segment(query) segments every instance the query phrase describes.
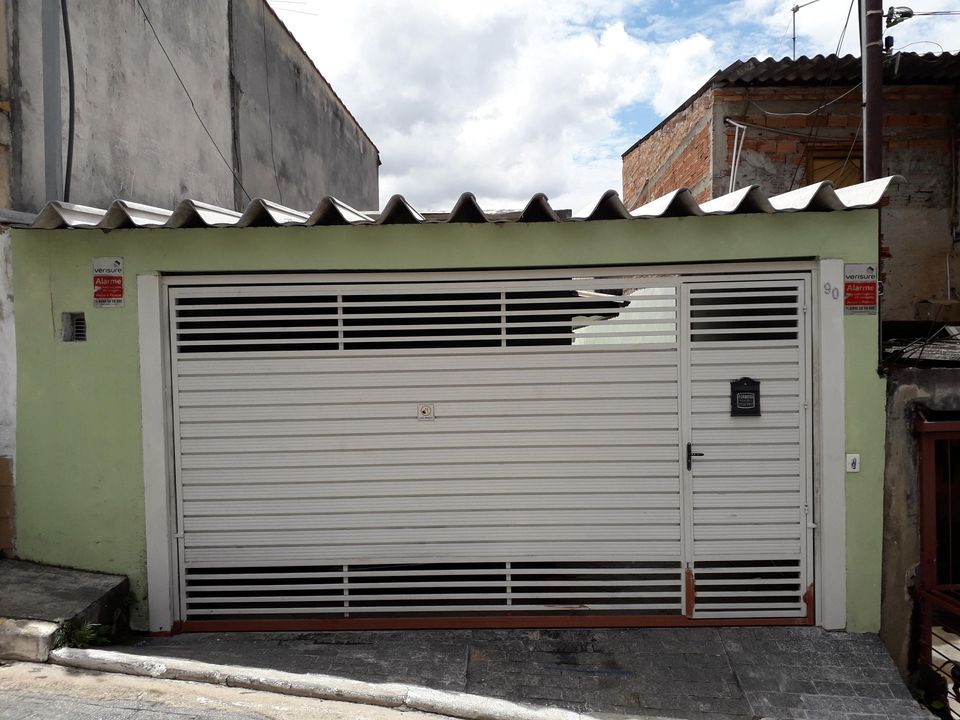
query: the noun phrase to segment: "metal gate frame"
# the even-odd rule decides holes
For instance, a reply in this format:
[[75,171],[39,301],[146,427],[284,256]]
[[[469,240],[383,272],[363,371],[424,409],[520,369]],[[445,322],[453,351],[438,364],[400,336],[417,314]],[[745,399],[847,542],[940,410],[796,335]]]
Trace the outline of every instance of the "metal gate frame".
[[[172,478],[175,453],[172,448],[169,338],[166,332],[166,288],[174,286],[260,284],[374,280],[413,281],[436,277],[436,271],[411,273],[403,272],[331,274],[263,274],[163,277],[153,275],[138,277],[143,425],[145,501],[147,506],[147,533],[150,628],[155,632],[214,629],[194,621],[185,626],[176,619],[180,616],[177,587],[178,563],[172,547],[180,535],[175,526],[175,501]],[[826,369],[842,366],[843,347],[842,305],[831,301],[830,291],[842,278],[842,262],[829,260],[814,262],[611,267],[579,269],[592,275],[635,273],[694,276],[698,279],[769,279],[772,274],[801,273],[814,279],[810,287],[823,287],[824,298],[816,291],[810,299],[812,312],[807,314],[808,344],[813,357],[812,412],[807,415],[816,454],[808,461],[813,518],[825,517],[808,536],[808,566],[811,577],[823,577],[825,552],[813,553],[813,547],[836,546],[843,541],[843,491],[826,487],[825,476],[842,477],[843,467],[835,462],[843,453],[843,377]],[[845,576],[834,576],[828,584],[829,608],[822,593],[814,599],[812,586],[806,597],[808,612],[805,618],[766,618],[725,621],[681,616],[518,617],[444,618],[375,618],[310,621],[260,621],[257,629],[323,628],[452,627],[674,626],[731,624],[746,625],[788,625],[820,623],[828,627],[843,627],[837,619],[845,615]],[[578,272],[576,268],[444,273],[444,278],[549,277]],[[214,623],[217,629],[237,629],[237,623]]]

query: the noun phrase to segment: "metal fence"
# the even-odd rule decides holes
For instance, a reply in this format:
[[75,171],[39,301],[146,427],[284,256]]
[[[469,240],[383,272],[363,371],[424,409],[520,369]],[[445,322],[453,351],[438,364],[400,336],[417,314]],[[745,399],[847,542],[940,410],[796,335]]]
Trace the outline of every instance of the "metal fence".
[[917,694],[938,717],[960,719],[960,544],[960,422],[938,416],[928,411],[920,411],[914,426],[919,442],[921,560],[916,594],[918,603],[919,630],[913,660]]

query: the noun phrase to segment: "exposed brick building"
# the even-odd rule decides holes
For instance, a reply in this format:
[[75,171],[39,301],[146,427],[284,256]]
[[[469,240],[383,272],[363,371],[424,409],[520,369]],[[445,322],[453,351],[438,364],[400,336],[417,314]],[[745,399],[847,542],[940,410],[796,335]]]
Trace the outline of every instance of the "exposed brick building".
[[[839,186],[860,182],[861,126],[860,60],[856,56],[738,61],[718,73],[667,118],[623,154],[623,200],[630,210],[681,186],[689,189],[700,202],[755,183],[774,194],[826,179]],[[947,319],[957,308],[941,304],[956,297],[958,267],[953,244],[959,239],[957,211],[957,126],[960,115],[960,55],[922,55],[903,53],[888,57],[885,64],[883,174],[902,174],[908,181],[895,188],[882,220],[885,246],[883,320]],[[740,145],[734,182],[730,183],[736,143]],[[952,263],[952,291],[947,289],[947,264]]]

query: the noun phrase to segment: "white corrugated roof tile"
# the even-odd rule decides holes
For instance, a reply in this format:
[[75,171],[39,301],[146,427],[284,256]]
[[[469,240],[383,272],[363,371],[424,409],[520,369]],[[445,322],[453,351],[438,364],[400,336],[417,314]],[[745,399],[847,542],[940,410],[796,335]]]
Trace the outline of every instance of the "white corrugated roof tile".
[[[172,211],[117,199],[107,210],[59,202],[48,203],[28,227],[41,229],[80,228],[116,229],[129,228],[236,227],[390,224],[517,222],[566,222],[551,206],[544,193],[535,194],[519,214],[485,213],[472,193],[462,193],[450,213],[430,214],[428,219],[400,195],[393,195],[379,214],[359,211],[333,197],[323,197],[312,213],[303,212],[263,199],[252,200],[242,213],[188,199],[182,201]],[[892,183],[904,179],[896,175],[836,190],[827,182],[821,182],[769,198],[758,186],[749,186],[700,204],[686,187],[678,189],[629,212],[615,191],[607,190],[593,207],[586,208],[569,219],[576,221],[585,221],[760,213],[838,211],[877,206]]]

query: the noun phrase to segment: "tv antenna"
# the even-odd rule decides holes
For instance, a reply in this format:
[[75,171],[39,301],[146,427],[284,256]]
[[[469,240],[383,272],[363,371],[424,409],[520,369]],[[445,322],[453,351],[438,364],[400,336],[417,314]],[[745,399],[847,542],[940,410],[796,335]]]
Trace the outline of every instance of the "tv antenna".
[[820,0],[809,0],[806,2],[795,5],[791,8],[792,16],[792,56],[795,61],[796,58],[796,42],[797,38],[796,27],[796,17],[799,10],[815,3]]

